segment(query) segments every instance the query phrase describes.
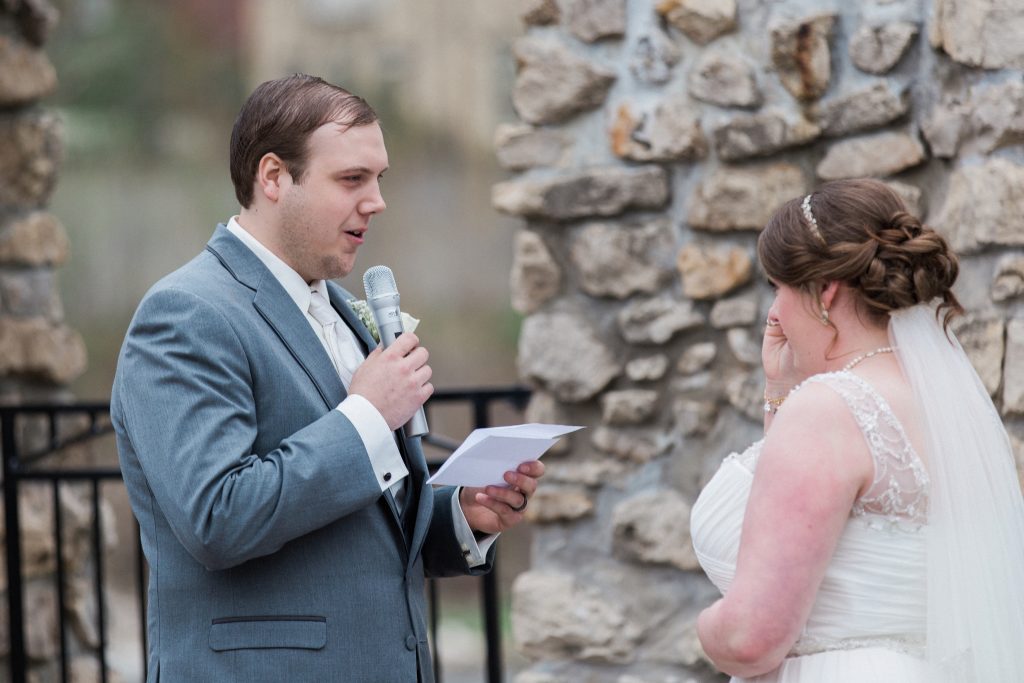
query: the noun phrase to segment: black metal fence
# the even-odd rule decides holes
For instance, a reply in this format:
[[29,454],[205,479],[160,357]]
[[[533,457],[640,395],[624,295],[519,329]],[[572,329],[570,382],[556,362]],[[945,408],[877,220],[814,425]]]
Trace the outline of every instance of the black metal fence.
[[[91,495],[91,528],[92,588],[94,592],[99,680],[105,683],[111,678],[107,657],[109,634],[106,613],[105,568],[101,484],[122,480],[119,468],[55,464],[56,457],[74,447],[94,444],[113,431],[109,418],[109,403],[73,403],[0,406],[0,437],[2,441],[4,515],[9,631],[9,667],[11,683],[25,683],[28,669],[27,632],[23,567],[22,522],[19,518],[19,492],[26,481],[51,487],[56,591],[56,616],[60,681],[66,683],[70,679],[67,614],[68,584],[65,565],[64,530],[61,503],[61,483],[87,484]],[[453,405],[460,410],[469,409],[468,422],[474,429],[493,425],[493,408],[501,404],[522,412],[529,397],[529,390],[519,387],[487,389],[438,390],[427,405],[428,417],[437,406]],[[480,601],[486,641],[485,670],[487,683],[503,682],[500,610],[497,563],[494,571],[480,578]],[[135,527],[135,577],[142,661],[146,662],[146,583],[147,569]],[[439,599],[436,581],[427,582],[430,602],[430,626],[434,647],[434,668],[438,683],[444,681],[438,654]],[[441,450],[441,457],[428,456],[428,465],[433,472],[447,456],[459,443],[443,436],[429,435],[424,440],[428,451]]]

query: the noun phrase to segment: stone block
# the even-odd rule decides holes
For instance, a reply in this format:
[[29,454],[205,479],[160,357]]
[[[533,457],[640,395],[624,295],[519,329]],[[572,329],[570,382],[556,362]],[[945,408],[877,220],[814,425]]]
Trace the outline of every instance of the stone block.
[[972,92],[973,111],[971,117],[971,128],[977,140],[981,152],[988,153],[1002,147],[1024,143],[1024,83],[1017,81],[1011,81],[1000,84],[977,89]]
[[108,683],[124,683],[123,677],[116,669],[110,668],[106,673],[105,679],[101,674],[98,660],[93,654],[75,655],[71,660],[69,668],[69,683],[100,683],[104,681]]
[[918,25],[907,22],[895,22],[876,26],[865,24],[858,28],[850,39],[849,52],[852,61],[858,69],[864,72],[881,75],[890,71],[904,55],[918,33]]
[[653,390],[633,389],[606,392],[601,396],[602,420],[605,424],[616,426],[641,424],[648,421],[654,416],[659,404],[660,397],[658,392]]
[[713,362],[717,354],[717,346],[712,342],[700,342],[689,347],[684,351],[677,363],[676,369],[680,373],[686,375],[692,375],[705,369]]
[[595,505],[590,495],[584,487],[576,485],[550,485],[545,482],[545,486],[540,487],[530,499],[524,515],[528,521],[536,523],[568,522],[592,514]]
[[1008,321],[1006,328],[1006,350],[1003,381],[1003,415],[1024,415],[1024,319],[1015,318]]
[[[14,18],[18,32],[35,46],[42,46],[48,38],[59,19],[59,12],[50,0],[18,0],[14,5]],[[12,6],[9,1],[7,6]]]
[[867,87],[820,103],[816,109],[817,121],[824,135],[832,137],[842,136],[884,126],[897,120],[906,115],[909,110],[909,90],[904,89],[900,92],[895,92],[883,81]]
[[46,203],[55,185],[62,150],[60,121],[56,114],[45,110],[33,108],[12,113],[0,114],[0,138],[6,142],[0,148],[0,204],[15,208],[36,208]]
[[41,211],[34,211],[16,215],[8,219],[0,229],[0,263],[5,264],[28,266],[61,265],[68,259],[70,247],[68,238],[64,227],[54,215]]
[[888,181],[884,183],[897,194],[903,202],[908,212],[909,213],[919,218],[923,217],[923,208],[921,203],[922,197],[922,191],[916,186],[901,182],[895,181]]
[[756,300],[749,296],[718,300],[711,309],[710,318],[711,325],[717,329],[723,329],[738,326],[751,325],[758,321],[758,304]]
[[906,133],[884,132],[841,141],[831,146],[824,157],[818,165],[816,170],[819,177],[825,180],[862,177],[882,177],[894,174],[922,163],[926,158],[926,152],[918,139]]
[[492,202],[497,209],[508,214],[549,219],[560,221],[596,216],[613,216],[630,209],[658,209],[664,206],[669,198],[668,176],[665,170],[656,166],[601,167],[548,178],[534,179],[519,179],[495,184],[492,193]]
[[593,397],[622,372],[622,368],[615,354],[601,340],[582,316],[562,312],[552,313],[539,313],[529,316],[524,322],[519,341],[518,363],[520,376],[529,381],[538,383],[561,401],[574,402],[584,401]]
[[697,160],[707,155],[708,143],[700,124],[700,112],[690,104],[686,96],[674,95],[659,102],[649,109],[641,108],[627,103],[620,105],[610,131],[611,150],[621,158],[639,161]]
[[23,595],[25,614],[30,616],[26,619],[25,642],[28,657],[33,660],[51,660],[57,656],[59,647],[58,632],[56,591],[50,582],[31,581],[25,585]]
[[515,43],[514,50],[519,67],[512,95],[513,105],[522,119],[531,124],[542,124],[562,122],[581,112],[595,109],[603,103],[607,92],[616,79],[614,73],[577,55],[559,39],[554,37],[531,35],[520,39]]
[[718,412],[718,405],[716,401],[708,400],[699,400],[680,398],[674,404],[673,418],[676,427],[683,436],[705,435],[710,432],[714,425]]
[[819,98],[827,89],[831,76],[830,39],[837,17],[835,13],[824,13],[797,21],[780,24],[771,29],[772,60],[782,85],[797,99],[807,101]]
[[48,575],[55,571],[56,548],[53,533],[53,512],[52,495],[47,488],[35,486],[24,486],[18,500],[19,514],[21,524],[23,573],[25,580]]
[[623,36],[626,29],[626,0],[565,0],[563,4],[565,19],[569,32],[584,42],[592,42],[606,38]]
[[524,24],[538,26],[554,24],[558,23],[561,15],[557,0],[521,0],[521,11],[520,16]]
[[669,362],[668,357],[662,353],[635,359],[628,362],[625,367],[626,377],[635,382],[650,381],[661,379],[667,371]]
[[657,11],[669,23],[699,44],[704,45],[718,37],[733,30],[736,26],[737,9],[735,0],[661,0],[656,6]]
[[763,374],[759,372],[752,372],[748,373],[737,373],[726,381],[726,396],[730,404],[750,420],[760,423],[763,419]]
[[755,108],[761,105],[763,98],[755,74],[754,66],[741,56],[730,52],[707,52],[701,55],[689,74],[688,83],[688,92],[694,98],[723,107],[734,107]]
[[613,552],[617,556],[631,561],[654,564],[666,564],[684,570],[694,570],[700,567],[689,535],[690,515],[690,506],[677,491],[669,489],[658,489],[645,492],[623,501],[616,506],[613,512]]
[[572,575],[556,572],[531,570],[519,575],[512,585],[512,630],[517,649],[530,659],[581,660],[610,663],[624,663],[633,659],[636,645],[641,635],[640,630],[628,617],[627,606],[619,602],[614,595],[595,587],[580,584]]
[[0,271],[0,301],[2,301],[2,312],[19,317],[29,317],[36,316],[56,321],[61,317],[62,311],[54,271],[44,268],[35,268],[4,272]]
[[712,137],[715,150],[721,159],[729,161],[770,155],[783,150],[809,143],[820,136],[821,130],[817,125],[804,119],[791,119],[776,111],[767,111],[762,113],[739,115],[713,130]]
[[[541,390],[534,390],[531,395],[524,414],[526,423],[561,424],[572,424],[562,406],[551,393]],[[561,437],[546,451],[553,455],[565,453],[569,451],[576,435],[568,434]]]
[[654,84],[663,84],[671,79],[673,68],[682,56],[677,45],[666,33],[656,26],[651,26],[645,34],[641,35],[633,46],[629,60],[629,70],[637,80],[643,83]]
[[1005,0],[936,0],[933,7],[929,38],[933,46],[944,51],[961,64],[988,69],[1024,69],[1024,42],[1019,37],[1024,34],[1024,4]]
[[621,310],[617,318],[618,326],[623,337],[626,341],[636,344],[663,344],[679,332],[704,325],[704,317],[694,309],[691,301],[679,301],[667,295],[650,299],[632,302]]
[[[706,665],[713,666],[700,644],[696,626],[696,614],[688,618],[684,613],[679,615],[653,633],[647,642],[648,658],[654,661],[676,666],[691,667]],[[649,683],[698,683],[698,678],[675,678],[671,677],[652,681]]]
[[0,107],[7,108],[30,104],[53,93],[57,84],[56,71],[44,52],[18,35],[0,32]]
[[689,202],[687,221],[692,228],[712,231],[759,230],[763,228],[774,211],[786,201],[806,193],[808,185],[800,168],[786,162],[746,167],[720,167],[699,182]]
[[999,263],[992,283],[991,296],[994,301],[1002,302],[1019,297],[1024,294],[1024,256],[1016,255],[1006,255]]
[[496,158],[503,168],[518,171],[536,167],[558,166],[562,164],[570,143],[563,132],[556,130],[535,128],[531,126],[518,124],[502,124],[496,129],[495,140]]
[[52,323],[44,318],[18,318],[4,317],[0,326],[0,376],[9,375],[31,376],[55,384],[66,384],[81,374],[86,364],[85,346],[79,334],[67,326]]
[[661,429],[653,428],[615,428],[604,426],[599,426],[592,433],[592,444],[599,450],[614,455],[622,460],[639,463],[646,463],[668,451],[672,445],[672,438]]
[[567,459],[547,459],[547,468],[545,472],[545,484],[538,489],[538,493],[546,488],[548,481],[558,483],[579,484],[590,487],[600,486],[620,480],[627,468],[626,464],[621,461],[605,457],[598,459],[588,459],[580,460],[575,458]]
[[1002,158],[992,158],[978,165],[958,168],[950,176],[944,203],[931,223],[948,238],[956,251],[964,253],[975,252],[985,246],[1024,246],[1024,232],[1021,228],[1021,218],[1024,214],[1024,167]]
[[740,362],[749,367],[758,367],[761,363],[761,345],[759,339],[754,339],[749,329],[737,327],[727,330],[727,342],[731,352]]
[[954,319],[952,327],[963,348],[990,395],[995,396],[1002,378],[1004,347],[1005,323],[1001,317],[989,315],[985,316],[975,313],[969,313],[962,317]]
[[528,314],[536,311],[557,294],[561,285],[561,268],[552,256],[543,239],[538,233],[527,230],[520,230],[514,238],[514,256],[510,280],[511,295],[513,308],[520,313]]
[[736,247],[704,247],[691,243],[680,250],[677,257],[677,267],[682,277],[684,294],[689,298],[701,300],[717,298],[734,290],[750,281],[752,270],[752,261],[746,250]]
[[962,101],[946,102],[936,105],[921,123],[921,133],[930,146],[932,155],[938,158],[954,158],[958,153],[962,140],[967,137],[971,128],[970,116],[971,112],[970,106]]
[[636,293],[655,293],[673,274],[672,254],[675,242],[671,227],[666,219],[635,226],[606,223],[589,223],[574,232],[570,242],[569,257],[579,275],[579,288],[593,296],[622,299]]

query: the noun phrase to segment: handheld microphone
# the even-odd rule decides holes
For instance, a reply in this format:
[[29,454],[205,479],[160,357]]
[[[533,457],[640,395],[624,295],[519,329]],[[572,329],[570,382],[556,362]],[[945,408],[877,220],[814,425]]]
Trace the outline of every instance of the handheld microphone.
[[[377,326],[381,345],[386,349],[404,332],[399,304],[400,299],[395,279],[391,269],[381,264],[370,268],[365,272],[363,280],[366,299]],[[404,427],[406,437],[416,437],[424,435],[429,431],[422,405]]]

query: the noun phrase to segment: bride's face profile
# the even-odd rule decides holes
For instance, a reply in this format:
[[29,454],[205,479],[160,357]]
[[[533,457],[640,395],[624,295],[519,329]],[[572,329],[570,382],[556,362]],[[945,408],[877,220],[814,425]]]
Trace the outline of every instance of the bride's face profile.
[[768,318],[774,322],[778,322],[779,328],[786,338],[796,367],[808,375],[815,374],[823,369],[825,361],[825,351],[829,342],[832,338],[832,329],[822,323],[820,303],[813,297],[801,289],[773,282],[772,286],[775,291],[775,297],[768,313]]

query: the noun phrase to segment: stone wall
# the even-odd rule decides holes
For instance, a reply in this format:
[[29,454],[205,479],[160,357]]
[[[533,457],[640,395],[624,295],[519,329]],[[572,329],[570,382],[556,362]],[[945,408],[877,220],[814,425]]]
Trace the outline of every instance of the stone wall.
[[1019,453],[1024,435],[1024,85],[1024,5],[996,0],[881,0],[854,2],[725,0],[526,0],[522,15],[527,30],[514,48],[519,70],[512,97],[521,122],[500,127],[496,135],[498,159],[518,176],[493,188],[493,202],[500,211],[522,217],[512,274],[513,306],[525,315],[519,346],[519,373],[537,389],[529,418],[589,426],[546,460],[550,475],[528,510],[536,526],[532,568],[514,583],[513,625],[517,646],[533,663],[516,683],[660,683],[717,680],[695,639],[694,618],[717,594],[697,566],[688,535],[689,506],[727,452],[743,448],[761,434],[760,337],[771,295],[754,261],[757,232],[777,205],[830,179],[870,175],[884,179],[928,222],[949,237],[963,257],[957,293],[970,311],[957,330],[1002,414]]
[[[0,401],[10,404],[67,399],[66,385],[85,368],[85,347],[78,333],[66,326],[58,292],[56,269],[69,258],[69,242],[62,224],[46,207],[56,182],[62,149],[60,118],[39,102],[56,89],[57,76],[42,47],[57,20],[56,10],[45,0],[0,0]],[[57,663],[59,640],[57,630],[56,555],[51,487],[25,483],[20,500],[26,629],[25,636],[30,663],[29,681],[59,681]],[[66,584],[70,680],[82,683],[99,679],[94,657],[87,653],[98,645],[95,598],[92,590],[91,527],[92,509],[88,491],[78,486],[63,486],[60,507],[64,531],[63,544]],[[0,680],[7,680],[8,628],[6,609],[6,568],[0,567],[4,613],[0,625]],[[22,446],[45,444],[47,436],[30,421],[18,436]],[[105,536],[109,543],[115,539],[108,507]]]
[[56,89],[56,72],[41,48],[56,20],[56,11],[44,0],[5,0],[0,3],[0,188],[0,399],[9,402],[54,395],[56,389],[78,376],[85,368],[85,348],[79,335],[65,324],[57,284],[56,270],[69,256],[69,242],[62,224],[46,208],[57,178],[61,154],[61,122],[54,112],[38,103]]

